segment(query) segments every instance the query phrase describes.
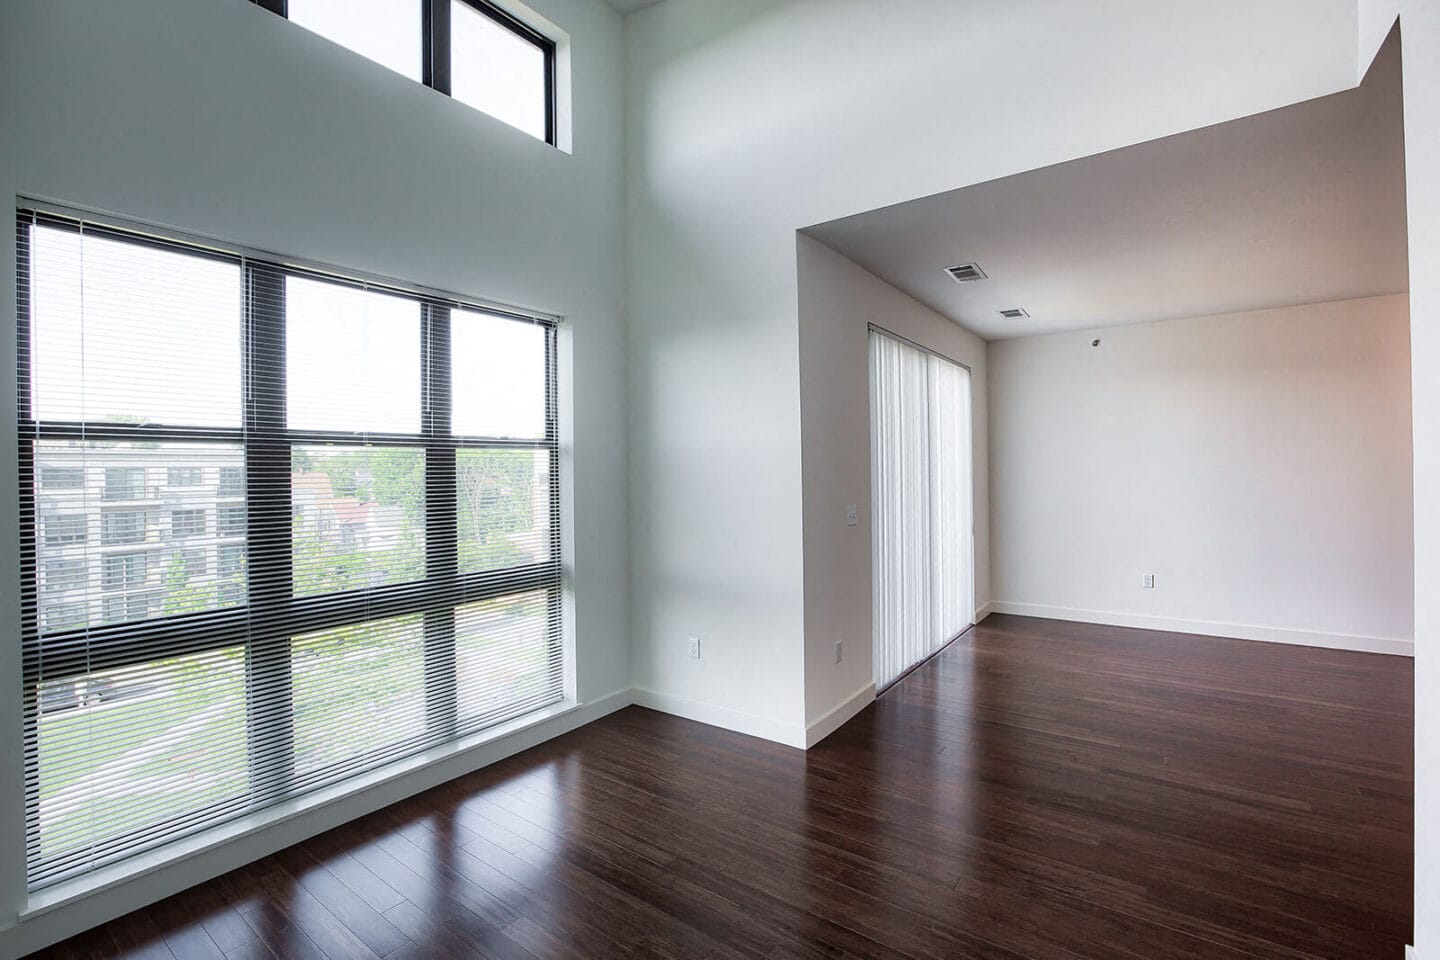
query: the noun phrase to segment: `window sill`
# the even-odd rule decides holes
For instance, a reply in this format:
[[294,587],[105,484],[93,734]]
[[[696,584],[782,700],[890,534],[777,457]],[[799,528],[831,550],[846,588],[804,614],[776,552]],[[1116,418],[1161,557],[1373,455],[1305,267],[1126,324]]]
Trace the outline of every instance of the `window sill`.
[[[27,906],[16,919],[21,923],[135,881],[182,861],[245,839],[341,801],[391,783],[468,752],[476,750],[575,712],[585,706],[568,699],[485,730],[438,746],[295,799],[284,801],[240,818],[45,889],[30,896]],[[268,855],[268,851],[246,858],[242,863]],[[316,834],[335,825],[325,825]],[[406,796],[429,788],[424,786]],[[387,800],[380,808],[396,800]]]

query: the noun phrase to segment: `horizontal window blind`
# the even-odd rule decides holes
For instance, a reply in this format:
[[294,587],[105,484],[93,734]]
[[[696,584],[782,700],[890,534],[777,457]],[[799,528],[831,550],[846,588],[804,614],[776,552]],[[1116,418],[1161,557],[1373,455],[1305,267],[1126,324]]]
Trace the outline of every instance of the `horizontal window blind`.
[[550,321],[318,273],[44,212],[18,213],[19,411],[28,878],[37,889],[556,702],[563,697],[555,328]]

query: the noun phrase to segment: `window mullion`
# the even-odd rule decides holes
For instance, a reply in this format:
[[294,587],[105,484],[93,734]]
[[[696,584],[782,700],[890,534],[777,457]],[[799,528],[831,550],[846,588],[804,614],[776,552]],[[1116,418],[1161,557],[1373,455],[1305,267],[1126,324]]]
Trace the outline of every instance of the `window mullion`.
[[[37,499],[35,477],[36,430],[21,427],[18,438],[18,471],[20,547],[19,563],[21,580],[20,605],[21,650],[24,716],[24,774],[26,783],[38,782],[39,704],[39,680],[44,674],[44,651],[39,639]],[[33,424],[33,392],[31,342],[32,227],[35,217],[17,214],[17,251],[16,303],[17,335],[17,414],[20,424]],[[33,804],[27,790],[26,801],[26,849],[38,848],[40,840],[38,805]]]
[[450,35],[451,21],[450,0],[422,0],[422,42],[424,46],[423,78],[426,85],[446,95],[451,94],[451,39]]
[[285,793],[293,772],[293,715],[290,638],[284,615],[292,595],[291,498],[291,449],[282,437],[285,425],[285,277],[279,269],[251,262],[247,267],[245,396],[247,540],[246,570],[252,629],[248,647],[251,786],[256,804]]
[[[558,492],[560,481],[558,372],[559,365],[557,328],[547,327],[545,339],[545,394],[546,440],[549,446],[549,473],[552,485],[552,494],[548,504],[551,544],[551,559],[557,570],[563,569],[559,532],[561,528],[560,499]],[[561,584],[557,581],[547,595],[547,613],[550,624],[560,624],[563,618],[563,604]],[[561,632],[556,629],[550,639],[553,650],[563,643]],[[560,657],[551,657],[556,671],[562,669]]]
[[[448,441],[452,427],[452,403],[450,332],[451,315],[448,307],[427,303],[422,306],[422,431],[433,442],[426,448],[425,481],[426,574],[430,581],[454,581],[458,572],[457,451]],[[453,729],[456,722],[457,669],[454,608],[448,606],[427,611],[424,622],[428,730],[433,735],[444,735]]]
[[545,98],[546,142],[553,146],[558,146],[558,109],[556,47],[553,42],[548,41],[543,45],[545,77]]

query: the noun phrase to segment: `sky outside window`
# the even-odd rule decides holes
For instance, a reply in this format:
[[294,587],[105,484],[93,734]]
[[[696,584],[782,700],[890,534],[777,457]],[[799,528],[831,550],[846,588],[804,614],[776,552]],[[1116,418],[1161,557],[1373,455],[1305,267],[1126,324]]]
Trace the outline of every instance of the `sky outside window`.
[[99,235],[40,226],[31,232],[33,401],[37,418],[56,421],[239,427],[241,419],[241,358],[242,284],[239,264],[111,240]]
[[294,277],[286,278],[286,345],[289,380],[287,420],[292,429],[410,433],[420,430],[420,305],[415,301],[333,283]]
[[547,337],[543,327],[467,310],[453,310],[451,322],[451,351],[455,374],[453,389],[453,431],[456,435],[538,440],[545,437],[546,398],[545,394]]
[[288,19],[417,82],[422,80],[421,4],[419,0],[288,0]]
[[547,136],[546,81],[546,60],[544,51],[460,0],[451,0],[451,96],[542,140]]

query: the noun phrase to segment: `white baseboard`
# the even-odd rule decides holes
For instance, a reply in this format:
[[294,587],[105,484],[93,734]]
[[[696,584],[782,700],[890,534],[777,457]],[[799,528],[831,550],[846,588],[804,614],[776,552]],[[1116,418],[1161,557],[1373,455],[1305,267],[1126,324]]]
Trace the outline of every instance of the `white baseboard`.
[[995,612],[995,601],[988,601],[977,608],[974,615],[974,623],[978,625],[980,623],[993,612]]
[[86,880],[86,888],[67,892],[57,887],[32,903],[17,922],[0,929],[0,959],[13,960],[216,877],[350,821],[494,763],[594,721],[633,703],[632,691],[626,689],[584,704],[558,707],[539,720],[524,718],[485,734],[443,746],[373,774],[358,788],[355,780],[340,786],[343,793],[330,800],[323,794],[256,817],[255,822],[231,824],[141,857],[140,862],[102,871]]
[[871,682],[848,697],[814,723],[807,726],[792,725],[719,706],[638,687],[632,691],[634,704],[689,720],[805,750],[819,742],[875,700],[875,684]]
[[1406,960],[1419,960],[1419,955],[1415,948],[1407,945],[1406,950]]
[[818,720],[807,727],[806,734],[806,749],[815,746],[874,701],[876,696],[876,686],[872,681],[847,698]]
[[634,704],[690,720],[802,749],[806,748],[806,729],[797,723],[793,725],[694,700],[641,688],[632,690]]
[[1331,634],[1282,628],[1174,618],[1003,601],[994,601],[987,605],[990,612],[1097,624],[1297,645],[1414,657],[1414,643],[1410,640]]

